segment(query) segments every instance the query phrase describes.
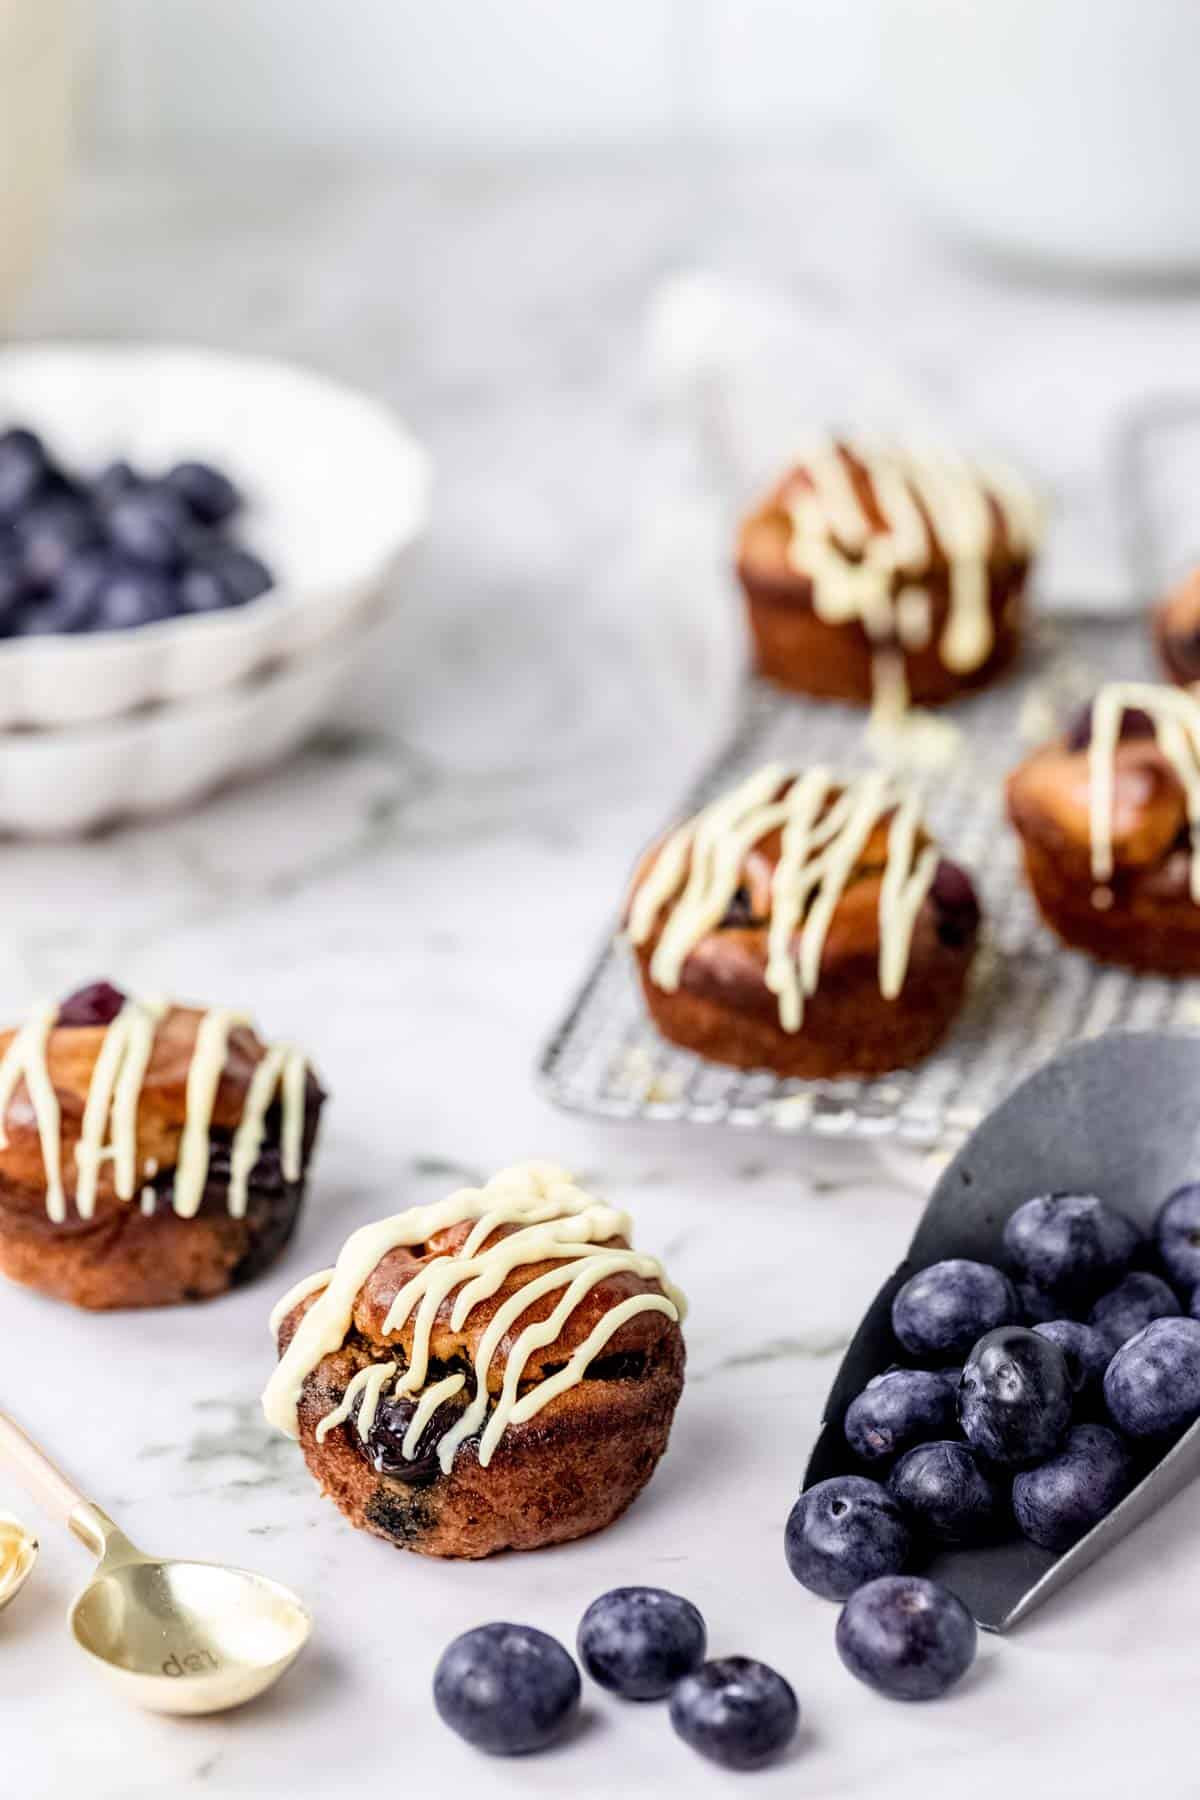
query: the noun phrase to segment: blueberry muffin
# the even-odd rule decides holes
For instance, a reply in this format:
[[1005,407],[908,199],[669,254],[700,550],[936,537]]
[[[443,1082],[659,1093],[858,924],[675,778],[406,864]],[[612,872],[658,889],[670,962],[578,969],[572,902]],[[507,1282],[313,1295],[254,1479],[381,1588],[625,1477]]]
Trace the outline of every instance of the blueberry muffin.
[[882,772],[837,779],[820,767],[804,772],[769,763],[651,848],[634,875],[624,920],[650,1017],[668,1040],[715,1062],[801,1077],[868,1075],[913,1065],[937,1045],[961,1005],[981,915],[970,877],[943,856],[921,823],[916,804]]
[[747,604],[757,670],[773,682],[807,694],[866,705],[875,694],[882,657],[914,702],[936,705],[989,682],[1013,660],[1020,640],[1022,600],[1039,536],[1037,507],[1022,481],[1005,470],[982,472],[954,458],[839,440],[818,447],[792,465],[741,526],[736,568]]
[[277,1258],[294,1229],[324,1095],[300,1051],[263,1044],[245,1015],[132,997],[102,981],[35,1012],[23,1026],[0,1034],[0,1272],[46,1295],[91,1309],[152,1306],[209,1298],[251,1279]]
[[1188,817],[1200,811],[1200,702],[1181,689],[1126,682],[1105,687],[1062,736],[1030,757],[1010,775],[1007,792],[1009,817],[1021,840],[1027,877],[1043,919],[1064,942],[1103,961],[1169,975],[1200,973],[1200,858]]
[[281,1360],[263,1396],[266,1417],[299,1443],[313,1476],[351,1522],[397,1545],[434,1556],[476,1559],[504,1549],[531,1549],[580,1537],[609,1525],[645,1486],[666,1446],[684,1375],[683,1300],[656,1260],[631,1249],[629,1218],[578,1189],[564,1170],[532,1162],[501,1172],[485,1185],[362,1228],[345,1245],[336,1263],[283,1298],[271,1319]]

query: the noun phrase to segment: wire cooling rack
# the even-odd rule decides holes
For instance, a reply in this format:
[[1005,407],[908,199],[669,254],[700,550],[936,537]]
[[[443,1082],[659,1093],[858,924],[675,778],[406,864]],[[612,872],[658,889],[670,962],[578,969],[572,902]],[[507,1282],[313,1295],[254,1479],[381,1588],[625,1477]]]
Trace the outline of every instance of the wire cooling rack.
[[[941,1049],[916,1069],[871,1079],[810,1082],[724,1068],[665,1043],[645,1015],[628,945],[613,935],[606,941],[539,1061],[540,1081],[551,1100],[568,1110],[611,1119],[696,1123],[857,1138],[889,1137],[920,1146],[955,1142],[1028,1073],[1068,1042],[1114,1028],[1200,1031],[1200,982],[1143,976],[1103,967],[1063,948],[1041,924],[1020,872],[1018,846],[1004,815],[1003,785],[1005,774],[1105,679],[1154,677],[1146,623],[1080,620],[1041,625],[1015,677],[938,715],[949,719],[961,735],[953,763],[927,778],[926,811],[932,829],[949,854],[973,871],[987,926],[963,1011]],[[682,817],[770,758],[853,769],[870,764],[861,710],[808,701],[751,682],[734,738],[678,810]]]

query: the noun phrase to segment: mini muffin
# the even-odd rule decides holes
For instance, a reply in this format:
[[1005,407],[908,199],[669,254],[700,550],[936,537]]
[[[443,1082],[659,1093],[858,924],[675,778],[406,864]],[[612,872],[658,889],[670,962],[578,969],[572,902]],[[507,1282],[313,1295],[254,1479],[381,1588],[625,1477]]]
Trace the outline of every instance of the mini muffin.
[[0,1033],[0,1272],[42,1293],[90,1309],[154,1306],[213,1297],[254,1277],[276,1258],[294,1231],[323,1100],[322,1090],[300,1051],[263,1044],[243,1014],[137,999],[100,982],[37,1012],[20,1028]]
[[1200,569],[1195,569],[1156,608],[1153,617],[1154,636],[1161,663],[1170,680],[1184,686],[1200,683]]
[[649,1013],[663,1037],[712,1061],[799,1077],[869,1075],[914,1065],[939,1042],[961,1005],[978,933],[981,911],[969,875],[942,855],[920,821],[915,802],[881,772],[835,779],[823,768],[802,773],[770,763],[675,830],[645,855],[631,885],[625,919]]
[[1105,687],[1062,736],[1027,759],[1008,778],[1008,812],[1022,843],[1027,878],[1044,920],[1065,943],[1106,962],[1169,975],[1200,973],[1200,859],[1189,826],[1189,796],[1200,799],[1200,703],[1184,690],[1126,682]]
[[1037,507],[1027,487],[1009,471],[979,471],[957,459],[839,440],[825,444],[795,463],[744,522],[738,540],[737,570],[746,598],[758,672],[784,687],[816,696],[865,704],[873,700],[882,658],[915,702],[934,705],[989,682],[1014,659],[1020,640],[1022,600],[1039,534]]
[[683,1299],[654,1259],[631,1249],[630,1219],[577,1188],[565,1172],[551,1164],[530,1163],[503,1171],[486,1184],[360,1229],[346,1243],[335,1265],[285,1295],[271,1318],[281,1361],[263,1396],[267,1419],[299,1442],[312,1475],[352,1523],[404,1548],[435,1556],[475,1559],[506,1549],[531,1549],[580,1537],[610,1524],[641,1491],[665,1449],[684,1376]]

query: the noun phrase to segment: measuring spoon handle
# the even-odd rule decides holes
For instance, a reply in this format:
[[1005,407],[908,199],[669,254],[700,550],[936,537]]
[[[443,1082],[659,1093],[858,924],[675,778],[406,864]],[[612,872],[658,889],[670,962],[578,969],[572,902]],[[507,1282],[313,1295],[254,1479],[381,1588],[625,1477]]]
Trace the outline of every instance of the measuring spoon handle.
[[72,1516],[79,1508],[88,1504],[86,1496],[71,1483],[30,1438],[10,1417],[0,1411],[0,1464],[16,1476],[32,1497],[50,1515],[62,1524],[70,1525]]

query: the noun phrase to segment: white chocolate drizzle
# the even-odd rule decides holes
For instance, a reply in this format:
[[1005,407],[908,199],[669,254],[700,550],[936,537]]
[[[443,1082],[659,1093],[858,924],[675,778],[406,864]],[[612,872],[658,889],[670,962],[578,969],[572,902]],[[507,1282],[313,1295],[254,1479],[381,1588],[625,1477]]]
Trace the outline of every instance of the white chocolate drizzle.
[[1151,719],[1159,748],[1183,788],[1190,832],[1190,891],[1193,902],[1200,905],[1200,701],[1187,690],[1147,683],[1126,682],[1108,684],[1099,691],[1092,705],[1089,756],[1089,788],[1091,864],[1094,883],[1093,904],[1101,911],[1112,907],[1113,897],[1107,886],[1114,873],[1113,822],[1116,752],[1125,711],[1139,709]]
[[723,918],[742,880],[743,861],[753,847],[772,832],[782,831],[780,855],[771,882],[765,985],[777,996],[780,1025],[790,1033],[802,1028],[806,1000],[817,992],[824,944],[838,903],[875,827],[890,814],[888,845],[879,903],[879,986],[884,998],[894,999],[904,986],[917,915],[936,873],[940,852],[931,842],[918,849],[919,813],[915,795],[903,793],[884,770],[839,779],[820,766],[799,775],[784,764],[770,763],[693,817],[668,838],[633,893],[627,933],[636,946],[648,941],[665,907],[667,913],[649,965],[650,979],[665,992],[677,991],[688,955]]
[[[80,1220],[93,1219],[101,1167],[112,1162],[114,1192],[123,1202],[138,1199],[142,1213],[150,1217],[158,1202],[153,1186],[138,1183],[138,1108],[158,1029],[170,1008],[167,1000],[130,998],[106,1029],[90,1078],[75,1154],[75,1206]],[[305,1117],[306,1060],[301,1053],[286,1046],[269,1047],[254,1069],[232,1145],[228,1211],[236,1219],[245,1215],[249,1179],[261,1149],[267,1115],[278,1094],[281,1098],[281,1162],[286,1180],[299,1180]],[[213,1111],[233,1029],[250,1022],[245,1014],[214,1009],[201,1017],[187,1077],[186,1110],[173,1186],[173,1209],[182,1218],[197,1213],[207,1180]],[[61,1111],[48,1066],[46,1049],[59,1012],[58,1004],[42,1007],[15,1033],[0,1062],[0,1149],[8,1146],[5,1125],[9,1104],[23,1077],[33,1106],[45,1173],[47,1214],[55,1224],[66,1220],[66,1204],[61,1165]],[[142,1177],[156,1176],[159,1163],[151,1157],[143,1162]]]
[[[291,1290],[271,1315],[276,1332],[294,1306],[320,1288],[319,1296],[304,1314],[263,1395],[266,1419],[293,1438],[299,1435],[298,1408],[304,1385],[323,1358],[342,1348],[350,1329],[357,1295],[382,1258],[401,1246],[418,1246],[451,1227],[471,1224],[467,1238],[453,1254],[431,1257],[400,1287],[383,1323],[383,1336],[392,1336],[413,1320],[412,1347],[405,1366],[393,1357],[356,1373],[339,1404],[317,1426],[318,1441],[358,1410],[356,1428],[365,1441],[388,1384],[396,1397],[417,1400],[401,1451],[411,1461],[436,1410],[468,1385],[459,1371],[429,1383],[433,1327],[451,1296],[450,1329],[462,1332],[475,1308],[497,1294],[515,1270],[542,1262],[559,1265],[518,1287],[497,1309],[481,1337],[473,1366],[474,1396],[436,1444],[440,1466],[448,1473],[460,1444],[481,1432],[477,1460],[486,1468],[507,1428],[529,1420],[558,1395],[581,1381],[589,1365],[624,1324],[643,1313],[658,1312],[678,1322],[686,1311],[683,1295],[670,1284],[656,1259],[629,1249],[630,1219],[580,1190],[555,1164],[528,1163],[500,1172],[481,1189],[463,1189],[436,1205],[416,1207],[353,1233],[333,1268]],[[574,1311],[600,1282],[623,1272],[657,1283],[662,1292],[635,1294],[607,1310],[561,1369],[520,1392],[531,1355],[557,1341]],[[492,1400],[487,1382],[494,1359],[535,1301],[562,1292],[546,1319],[526,1325],[509,1345],[498,1395]]]
[[[943,452],[908,453],[890,445],[826,441],[802,457],[797,466],[809,480],[789,494],[786,504],[793,525],[788,555],[792,567],[812,582],[813,607],[819,619],[834,626],[858,621],[873,644],[898,642],[908,651],[923,648],[931,636],[930,595],[919,579],[929,574],[939,549],[949,570],[949,614],[937,649],[943,665],[954,673],[967,674],[982,666],[993,649],[995,633],[989,599],[989,560],[995,539],[994,507],[999,514],[1007,547],[1014,557],[1031,553],[1041,532],[1037,504],[1027,486],[1008,470],[982,470]],[[866,476],[883,529],[865,508],[853,476],[853,464]]]

